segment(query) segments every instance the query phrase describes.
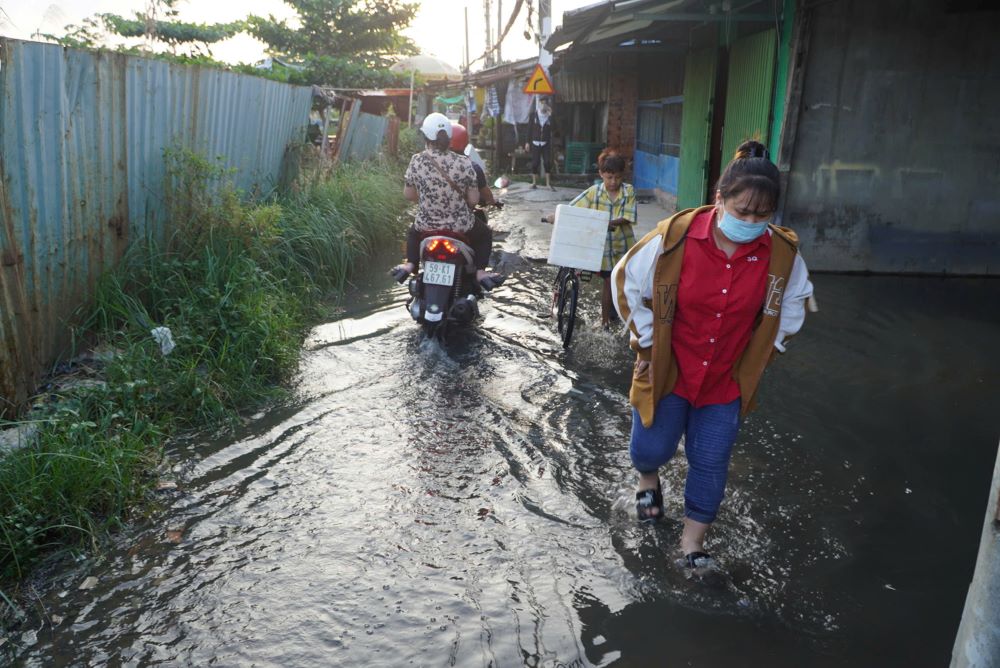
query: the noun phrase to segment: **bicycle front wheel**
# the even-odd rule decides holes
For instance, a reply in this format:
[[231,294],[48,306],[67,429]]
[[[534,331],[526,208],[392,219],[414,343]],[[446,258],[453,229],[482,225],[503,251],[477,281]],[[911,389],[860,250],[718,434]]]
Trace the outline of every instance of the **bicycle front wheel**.
[[574,332],[579,292],[579,279],[574,271],[566,271],[562,281],[558,287],[557,316],[557,328],[563,343],[564,349],[569,347]]

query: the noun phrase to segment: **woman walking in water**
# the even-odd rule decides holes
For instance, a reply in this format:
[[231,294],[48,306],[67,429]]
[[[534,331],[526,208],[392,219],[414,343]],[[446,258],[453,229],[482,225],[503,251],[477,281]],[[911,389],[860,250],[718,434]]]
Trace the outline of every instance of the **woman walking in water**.
[[673,457],[683,434],[688,467],[684,498],[685,514],[680,546],[685,568],[712,568],[714,561],[704,548],[704,540],[723,499],[731,451],[744,415],[754,408],[757,388],[766,366],[802,326],[812,286],[793,231],[771,224],[780,193],[779,173],[760,142],[744,141],[720,178],[713,204],[679,212],[661,223],[627,252],[612,272],[614,306],[629,325],[631,347],[637,354],[629,396],[634,412],[629,454],[639,477],[636,508],[640,521],[653,523],[664,515],[658,469]]

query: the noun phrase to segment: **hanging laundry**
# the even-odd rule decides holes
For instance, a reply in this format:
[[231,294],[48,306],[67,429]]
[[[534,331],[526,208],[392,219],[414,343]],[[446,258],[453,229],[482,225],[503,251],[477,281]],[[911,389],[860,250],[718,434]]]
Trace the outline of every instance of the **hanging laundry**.
[[500,117],[500,112],[499,98],[495,86],[492,86],[487,89],[483,115],[491,117]]
[[523,92],[523,82],[517,79],[511,79],[508,84],[506,99],[503,117],[503,122],[514,124],[523,124],[528,122],[531,107],[533,100],[533,96]]

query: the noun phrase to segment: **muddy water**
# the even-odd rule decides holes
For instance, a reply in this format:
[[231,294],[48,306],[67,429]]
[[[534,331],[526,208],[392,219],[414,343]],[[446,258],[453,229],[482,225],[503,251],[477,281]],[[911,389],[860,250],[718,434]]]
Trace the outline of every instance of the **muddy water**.
[[[628,514],[634,477],[627,458],[629,357],[623,338],[583,328],[570,353],[562,351],[546,313],[552,269],[519,260],[532,253],[514,224],[515,206],[495,223],[507,231],[504,261],[515,274],[484,307],[481,325],[442,346],[424,340],[402,308],[404,294],[379,274],[353,291],[342,317],[316,328],[306,343],[294,401],[254,417],[233,437],[177,443],[172,452],[181,482],[161,518],[127,533],[106,561],[67,575],[42,605],[62,623],[42,630],[19,660],[27,665],[151,664],[425,666],[605,665],[782,666],[940,666],[947,662],[973,566],[998,433],[1000,282],[816,276],[821,308],[765,380],[763,409],[746,420],[734,458],[728,496],[708,546],[731,576],[724,590],[691,583],[672,565],[682,509],[683,456],[664,473],[668,522],[640,528]],[[596,283],[587,291],[584,319],[596,316]],[[98,580],[94,589],[76,589],[87,575]]]

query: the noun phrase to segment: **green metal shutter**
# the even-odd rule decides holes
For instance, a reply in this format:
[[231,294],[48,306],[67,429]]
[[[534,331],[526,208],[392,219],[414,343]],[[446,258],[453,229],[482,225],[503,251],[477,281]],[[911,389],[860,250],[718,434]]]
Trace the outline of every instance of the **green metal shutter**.
[[741,38],[731,46],[722,147],[722,165],[727,164],[731,160],[736,149],[744,140],[754,138],[767,146],[769,137],[771,108],[773,100],[773,92],[776,46],[776,31],[772,29]]
[[791,42],[794,26],[795,0],[784,0],[783,19],[780,44],[778,48],[777,60],[776,77],[774,88],[774,97],[769,149],[773,160],[777,163],[779,154],[781,137],[780,136],[782,124],[784,119],[789,70],[791,55]]
[[683,96],[683,106],[681,122],[681,140],[677,205],[678,210],[699,206],[705,203],[709,144],[711,129],[712,106],[715,85],[717,52],[715,47],[689,53],[686,62]]

